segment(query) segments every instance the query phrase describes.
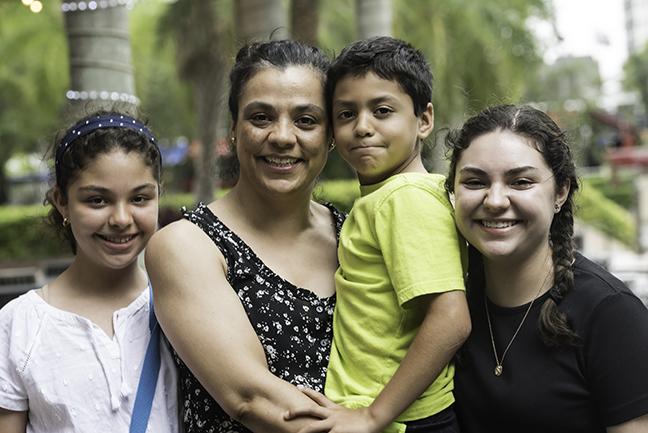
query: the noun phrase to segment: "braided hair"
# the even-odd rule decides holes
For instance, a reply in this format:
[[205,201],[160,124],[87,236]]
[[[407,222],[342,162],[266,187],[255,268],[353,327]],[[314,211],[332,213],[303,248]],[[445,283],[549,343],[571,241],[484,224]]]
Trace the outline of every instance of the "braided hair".
[[[478,137],[487,133],[499,131],[509,131],[529,139],[542,156],[552,172],[556,191],[560,190],[569,182],[570,188],[566,199],[559,212],[555,214],[550,227],[549,241],[554,265],[554,286],[550,291],[550,295],[542,307],[538,324],[538,331],[541,339],[547,347],[554,348],[576,344],[578,336],[570,327],[566,317],[557,307],[558,301],[575,286],[572,265],[574,258],[573,232],[575,205],[573,196],[579,187],[575,165],[564,133],[546,113],[529,106],[502,105],[489,108],[466,121],[462,128],[449,131],[445,138],[445,142],[450,162],[450,167],[445,186],[448,192],[454,193],[455,175],[458,161],[463,151]],[[470,257],[468,286],[475,282],[475,278],[483,278],[482,258],[480,253],[470,246],[471,252]]]

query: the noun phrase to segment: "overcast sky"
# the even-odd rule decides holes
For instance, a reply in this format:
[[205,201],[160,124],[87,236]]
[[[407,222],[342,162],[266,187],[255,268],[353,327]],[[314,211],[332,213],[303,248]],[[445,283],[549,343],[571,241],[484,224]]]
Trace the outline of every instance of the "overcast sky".
[[557,21],[557,28],[562,40],[557,40],[550,28],[543,25],[537,26],[537,32],[544,39],[547,48],[545,57],[545,61],[551,64],[559,57],[568,55],[579,56],[591,56],[598,61],[601,75],[605,83],[603,88],[605,97],[604,103],[610,103],[618,98],[620,87],[619,82],[623,76],[622,67],[627,58],[627,40],[625,32],[625,16],[623,0],[553,0],[556,9]]

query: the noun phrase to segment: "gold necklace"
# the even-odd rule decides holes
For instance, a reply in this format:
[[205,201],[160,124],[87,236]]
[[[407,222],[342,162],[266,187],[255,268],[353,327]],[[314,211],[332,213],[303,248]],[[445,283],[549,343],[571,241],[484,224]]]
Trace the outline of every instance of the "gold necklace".
[[489,313],[486,291],[484,289],[484,296],[485,306],[492,345],[495,358],[497,364],[493,373],[497,376],[500,376],[504,370],[502,365],[506,354],[520,330],[532,307],[534,302],[538,297],[542,288],[545,284],[552,269],[550,268],[536,294],[536,295],[530,303],[523,317],[521,322],[507,346],[502,356],[501,361],[498,357],[494,339],[490,316]]

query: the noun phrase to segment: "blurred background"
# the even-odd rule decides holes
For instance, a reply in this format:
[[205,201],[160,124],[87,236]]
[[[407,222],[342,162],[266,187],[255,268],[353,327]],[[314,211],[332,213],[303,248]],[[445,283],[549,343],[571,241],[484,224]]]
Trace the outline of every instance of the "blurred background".
[[[165,166],[164,193],[160,202],[160,226],[179,218],[180,206],[192,207],[199,201],[209,202],[232,186],[235,180],[218,180],[214,173],[215,163],[228,149],[227,76],[237,50],[245,41],[291,38],[318,46],[333,56],[353,40],[388,34],[407,41],[424,53],[436,75],[434,96],[436,136],[429,140],[425,163],[430,171],[446,174],[442,142],[443,128],[460,125],[465,118],[493,104],[528,103],[549,113],[569,136],[583,181],[576,238],[578,249],[625,281],[644,301],[648,302],[648,57],[648,0],[137,0],[65,1],[55,0],[0,0],[0,306],[20,293],[46,284],[70,264],[73,257],[39,224],[47,210],[42,204],[44,193],[49,187],[51,162],[46,155],[61,130],[70,126],[74,115],[101,106],[137,106],[161,144]],[[348,211],[359,193],[354,171],[333,151],[314,196]]]

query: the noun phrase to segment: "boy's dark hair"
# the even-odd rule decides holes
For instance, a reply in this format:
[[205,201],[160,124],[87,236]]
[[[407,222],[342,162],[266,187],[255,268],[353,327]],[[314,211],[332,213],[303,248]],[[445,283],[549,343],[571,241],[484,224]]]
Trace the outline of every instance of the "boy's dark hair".
[[[557,305],[561,297],[574,288],[574,276],[572,266],[574,259],[573,229],[575,208],[574,195],[579,187],[575,164],[564,133],[547,114],[530,106],[501,105],[489,108],[466,121],[461,129],[451,130],[447,135],[445,140],[450,162],[450,166],[445,188],[452,194],[454,187],[457,163],[463,151],[468,148],[475,139],[487,133],[498,131],[508,131],[528,138],[539,152],[552,172],[556,192],[569,182],[570,189],[566,200],[554,217],[550,227],[550,242],[554,267],[554,286],[551,290],[551,296],[544,303],[541,312],[538,329],[541,338],[547,347],[552,348],[577,344],[578,336],[570,327],[564,314],[558,310]],[[480,285],[478,280],[483,279],[483,270],[481,266],[481,254],[470,245],[471,252],[469,264],[468,297],[477,295],[469,288]]]
[[[62,199],[68,201],[68,186],[74,182],[82,170],[100,156],[119,150],[128,153],[133,152],[138,154],[150,169],[159,187],[161,183],[161,155],[158,147],[145,133],[126,128],[112,127],[98,129],[85,135],[81,135],[73,141],[68,149],[61,157],[59,163],[60,176],[52,175],[53,184],[46,193],[43,204],[51,207],[45,219],[45,224],[51,228],[63,243],[69,244],[73,253],[76,254],[76,241],[73,235],[70,225],[63,226],[63,218],[54,203],[53,194],[54,189],[59,188]],[[125,113],[113,110],[98,110],[71,124],[70,128],[59,132],[48,154],[55,158],[57,150],[62,139],[73,127],[82,121],[101,115],[107,114],[120,115]],[[135,118],[131,112],[128,117]]]
[[415,115],[419,116],[432,101],[433,87],[433,76],[428,63],[422,53],[404,41],[389,37],[381,36],[355,42],[345,47],[333,62],[327,75],[326,96],[327,105],[330,109],[334,91],[337,84],[341,79],[349,75],[360,77],[372,72],[384,79],[397,82],[403,91],[411,97]]

